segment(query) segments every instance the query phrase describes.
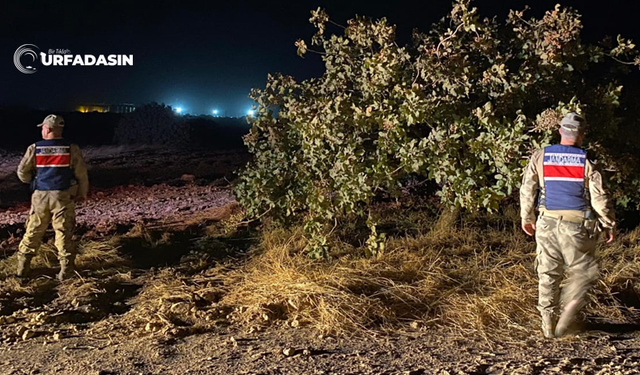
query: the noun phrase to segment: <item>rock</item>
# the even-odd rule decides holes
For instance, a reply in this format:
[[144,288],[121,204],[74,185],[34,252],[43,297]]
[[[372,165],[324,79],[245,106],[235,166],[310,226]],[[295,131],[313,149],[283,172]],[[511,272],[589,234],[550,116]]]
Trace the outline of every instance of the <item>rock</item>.
[[311,355],[311,351],[308,349],[304,349],[302,353],[305,356],[309,356]]
[[190,329],[186,327],[177,327],[179,328],[174,328],[169,331],[169,334],[174,337],[179,337],[179,338],[188,336],[190,333]]
[[60,332],[54,332],[53,336],[53,340],[55,341],[59,341],[61,339],[61,335]]
[[90,304],[83,304],[76,307],[76,308],[79,312],[87,314],[92,314],[96,313],[96,308]]
[[155,332],[161,329],[162,328],[162,324],[158,322],[148,322],[145,327],[145,331],[150,332]]
[[195,176],[192,174],[183,174],[181,177],[181,181],[185,182],[186,183],[193,183],[195,180]]
[[229,340],[230,344],[235,348],[238,347],[238,343],[235,338],[235,337],[232,336]]
[[45,322],[47,318],[47,313],[45,312],[41,312],[35,316],[32,321],[35,322]]
[[25,332],[26,331],[28,330],[27,327],[23,326],[19,326],[21,327],[18,327],[16,332],[17,336],[22,337]]
[[207,291],[201,293],[203,294],[200,294],[200,297],[211,303],[218,303],[221,297],[221,293],[218,291],[209,290]]
[[284,350],[282,351],[285,356],[290,357],[296,354],[296,349],[287,347],[289,348],[282,349]]
[[32,330],[28,330],[28,329],[23,332],[22,337],[23,340],[27,340],[34,337],[36,333]]

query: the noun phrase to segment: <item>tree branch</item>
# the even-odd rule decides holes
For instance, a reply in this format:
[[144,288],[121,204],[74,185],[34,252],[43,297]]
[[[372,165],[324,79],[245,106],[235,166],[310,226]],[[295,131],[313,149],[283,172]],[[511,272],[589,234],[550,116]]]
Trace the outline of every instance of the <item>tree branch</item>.
[[339,27],[343,29],[346,29],[346,27],[335,22],[331,20],[328,20],[328,22],[335,26]]
[[260,219],[270,212],[273,207],[273,206],[266,211],[257,217],[253,219],[248,220],[237,223],[237,225],[241,225],[248,224]]
[[637,65],[635,61],[629,62],[623,61],[617,58],[610,54],[605,54],[617,62],[626,65]]
[[465,25],[462,23],[458,25],[458,26],[451,35],[450,35],[442,40],[441,40],[436,49],[436,53],[439,57],[439,49],[442,44],[447,41],[454,37],[462,26]]

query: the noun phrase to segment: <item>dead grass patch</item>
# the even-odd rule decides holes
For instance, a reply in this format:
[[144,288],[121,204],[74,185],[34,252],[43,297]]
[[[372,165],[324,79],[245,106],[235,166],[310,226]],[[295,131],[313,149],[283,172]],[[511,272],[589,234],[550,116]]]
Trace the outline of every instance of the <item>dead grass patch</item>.
[[[537,278],[534,272],[535,242],[520,232],[518,214],[513,208],[500,215],[471,215],[445,212],[437,216],[415,209],[409,212],[398,204],[379,213],[390,233],[383,252],[372,258],[363,258],[362,229],[357,222],[336,229],[335,247],[337,256],[330,262],[310,260],[303,252],[306,242],[301,227],[265,229],[250,253],[241,259],[233,258],[236,250],[242,254],[250,244],[246,238],[225,234],[225,226],[219,223],[177,237],[140,226],[133,229],[125,236],[104,241],[81,241],[78,259],[80,277],[59,284],[45,277],[23,282],[11,276],[15,269],[15,256],[0,261],[0,316],[13,315],[20,322],[36,319],[35,323],[46,321],[46,316],[35,319],[45,308],[54,314],[51,319],[74,319],[94,322],[90,330],[110,336],[117,332],[125,333],[178,336],[210,330],[222,325],[237,323],[251,331],[273,324],[295,327],[307,325],[325,333],[343,334],[425,329],[435,326],[460,334],[479,334],[490,340],[495,337],[524,337],[537,334],[540,325],[537,309]],[[640,232],[639,228],[621,236],[613,246],[600,246],[602,276],[592,295],[592,302],[585,311],[586,315],[624,324],[640,324]],[[53,275],[57,270],[56,251],[47,243],[34,260],[34,268],[51,268]],[[144,251],[156,260],[152,267],[145,268],[134,262],[135,254]],[[167,266],[156,259],[164,253],[180,250],[175,262]],[[123,238],[141,240],[125,252]],[[111,314],[118,314],[116,319],[105,319]]]
[[134,307],[119,320],[118,325],[133,333],[142,331],[152,334],[167,334],[175,336],[182,336],[192,333],[205,331],[223,321],[229,311],[218,303],[225,290],[222,280],[226,271],[225,266],[221,265],[209,269],[194,276],[188,276],[171,268],[163,269],[147,281],[138,295],[130,301]]
[[[539,327],[539,315],[537,309],[537,277],[534,272],[535,243],[520,232],[516,210],[507,210],[502,216],[442,214],[438,219],[420,220],[426,224],[415,230],[419,234],[393,237],[387,240],[385,252],[369,259],[361,258],[362,250],[348,245],[341,252],[342,256],[331,262],[311,261],[303,252],[305,241],[300,228],[291,230],[275,229],[265,232],[259,249],[247,265],[229,275],[231,287],[222,300],[223,304],[236,307],[232,318],[250,327],[278,321],[294,326],[309,325],[323,332],[343,333],[362,332],[406,325],[414,328],[436,324],[464,334],[476,332],[488,338],[498,335],[521,336],[535,334]],[[634,310],[640,308],[640,286],[637,281],[640,274],[640,228],[625,235],[614,245],[601,248],[602,279],[593,294],[594,301],[585,312],[588,316],[602,317],[624,323],[639,323]]]

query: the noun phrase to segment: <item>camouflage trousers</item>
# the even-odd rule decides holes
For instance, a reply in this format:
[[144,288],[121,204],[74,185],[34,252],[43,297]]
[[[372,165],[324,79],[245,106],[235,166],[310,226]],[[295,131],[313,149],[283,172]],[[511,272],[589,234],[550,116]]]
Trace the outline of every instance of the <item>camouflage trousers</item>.
[[75,204],[69,191],[41,191],[37,190],[32,193],[30,213],[26,223],[26,230],[23,238],[19,245],[19,253],[26,256],[32,256],[37,252],[41,245],[45,233],[50,223],[51,223],[55,233],[55,245],[58,251],[58,258],[62,260],[75,256],[76,250],[72,238],[75,225]]
[[[554,218],[542,216],[538,218],[536,226],[536,238],[537,246],[536,269],[539,279],[539,296],[538,309],[542,316],[558,315],[560,311],[560,304],[565,305],[571,301],[577,300],[581,309],[586,303],[586,296],[598,277],[599,271],[595,253],[597,237],[582,224],[565,221]],[[561,295],[560,285],[566,270],[568,276]]]

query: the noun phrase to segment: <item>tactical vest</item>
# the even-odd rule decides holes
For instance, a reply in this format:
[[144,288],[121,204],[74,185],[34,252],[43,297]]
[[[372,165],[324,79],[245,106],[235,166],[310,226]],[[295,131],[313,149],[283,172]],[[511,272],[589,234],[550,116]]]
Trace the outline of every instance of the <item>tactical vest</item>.
[[37,171],[35,181],[35,190],[47,191],[54,190],[66,190],[70,188],[73,177],[73,173],[70,167],[70,142],[63,139],[55,139],[51,140],[43,140],[35,143],[35,155]]
[[540,205],[549,210],[573,210],[586,211],[589,207],[589,203],[586,198],[585,177],[586,152],[578,147],[561,145],[553,145],[544,148],[543,167],[543,172],[544,192],[541,196]]

